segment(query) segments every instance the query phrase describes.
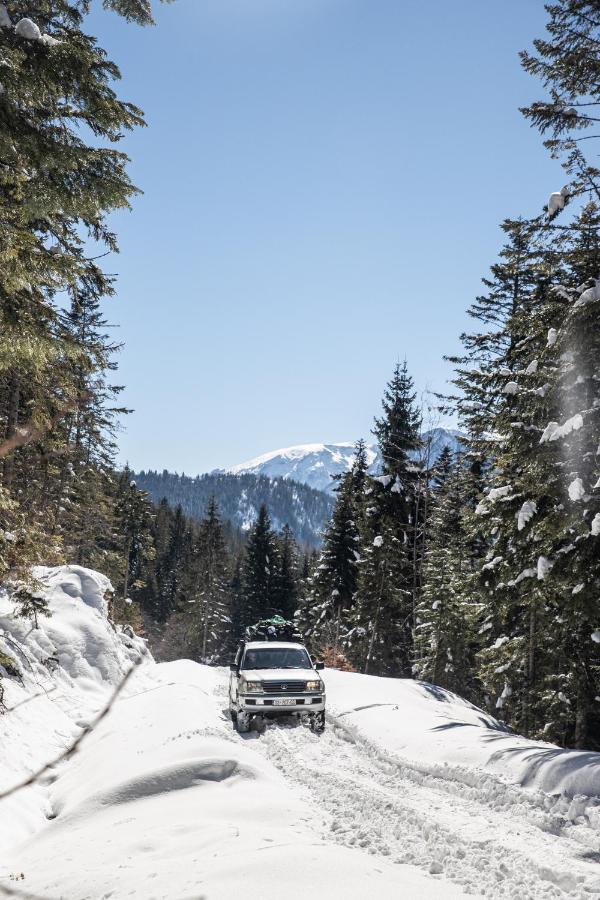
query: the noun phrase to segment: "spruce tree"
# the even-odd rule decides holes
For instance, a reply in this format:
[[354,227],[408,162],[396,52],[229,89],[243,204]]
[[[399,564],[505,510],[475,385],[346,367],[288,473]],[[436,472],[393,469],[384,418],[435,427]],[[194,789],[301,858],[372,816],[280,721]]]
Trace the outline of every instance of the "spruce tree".
[[600,202],[600,170],[589,161],[597,156],[596,148],[598,113],[600,102],[600,58],[598,52],[600,40],[600,12],[596,0],[555,0],[545,6],[549,16],[546,27],[549,36],[534,41],[535,52],[523,51],[520,55],[524,69],[539,79],[548,92],[549,96],[522,109],[523,114],[546,139],[544,144],[554,157],[561,159],[571,179],[570,183],[563,192],[556,191],[550,199],[549,210],[551,216],[559,211],[570,196],[592,191],[595,200]]
[[470,595],[471,549],[469,537],[468,518],[472,497],[470,474],[461,453],[455,459],[447,446],[442,452],[434,468],[430,517],[430,536],[425,555],[423,592],[418,606],[415,633],[415,658],[414,673],[420,678],[473,699],[478,699],[474,681],[475,664],[474,651],[476,645],[475,630],[479,608]]
[[204,663],[223,658],[227,646],[230,621],[230,603],[228,561],[216,502],[213,496],[209,502],[205,518],[200,525],[187,575],[188,584],[185,594],[189,624],[187,644],[192,657]]
[[116,574],[117,601],[125,602],[132,599],[130,595],[139,591],[145,586],[144,578],[149,560],[154,559],[155,551],[152,536],[152,507],[144,493],[139,490],[132,479],[130,470],[126,468],[120,475],[116,508],[115,523],[118,539],[121,544],[121,568]]
[[[128,206],[136,191],[126,172],[127,158],[114,147],[126,132],[144,123],[138,108],[120,99],[112,88],[120,73],[94,38],[83,30],[91,2],[25,0],[2,4],[0,79],[0,153],[3,163],[0,174],[0,510],[4,531],[16,539],[0,540],[0,576],[25,577],[32,563],[60,561],[63,539],[69,559],[101,563],[109,548],[113,509],[107,497],[114,493],[105,472],[95,470],[109,459],[112,400],[102,374],[111,367],[108,342],[99,340],[98,304],[113,292],[113,282],[89,252],[88,238],[110,252],[118,247],[107,221],[111,213]],[[147,0],[107,0],[103,5],[142,25],[151,22],[151,8]],[[69,297],[88,305],[70,319],[63,312]],[[88,314],[89,330],[79,328]],[[97,542],[101,554],[92,552]]]
[[298,572],[298,548],[293,534],[290,527],[286,524],[278,537],[279,561],[279,568],[275,591],[275,607],[281,616],[287,619],[292,619],[297,609],[299,581]]
[[357,589],[346,642],[350,659],[360,670],[377,674],[410,675],[413,657],[412,633],[415,617],[419,576],[417,571],[415,530],[419,527],[418,508],[419,470],[415,457],[420,447],[420,418],[412,381],[405,364],[396,366],[393,377],[387,386],[383,400],[383,416],[375,421],[374,434],[378,440],[382,463],[381,475],[365,477],[364,513],[360,526],[357,566]]
[[357,584],[357,558],[359,554],[359,526],[363,510],[364,488],[367,470],[366,449],[364,440],[357,442],[352,468],[339,478],[335,489],[336,502],[330,523],[325,531],[322,548],[314,572],[307,601],[310,607],[309,620],[304,623],[305,632],[310,638],[311,644],[317,648],[331,647],[335,654],[339,653],[349,626],[349,619]]
[[249,535],[244,566],[244,607],[241,617],[241,624],[245,627],[279,612],[278,603],[278,576],[280,569],[279,550],[266,507],[262,505],[255,523]]
[[228,587],[230,599],[230,623],[228,631],[228,641],[227,645],[231,660],[235,655],[238,645],[242,637],[246,626],[246,610],[244,589],[243,560],[241,554],[235,560]]

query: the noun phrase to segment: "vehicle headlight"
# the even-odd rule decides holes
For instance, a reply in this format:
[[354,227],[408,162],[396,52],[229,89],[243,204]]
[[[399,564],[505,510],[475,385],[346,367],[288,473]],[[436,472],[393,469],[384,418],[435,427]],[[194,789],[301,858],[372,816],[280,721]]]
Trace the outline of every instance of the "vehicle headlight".
[[306,689],[309,691],[318,691],[323,690],[323,683],[319,680],[314,680],[306,682]]
[[247,693],[257,693],[262,692],[262,686],[261,682],[255,681],[247,681],[244,679],[242,679],[240,685],[240,691]]

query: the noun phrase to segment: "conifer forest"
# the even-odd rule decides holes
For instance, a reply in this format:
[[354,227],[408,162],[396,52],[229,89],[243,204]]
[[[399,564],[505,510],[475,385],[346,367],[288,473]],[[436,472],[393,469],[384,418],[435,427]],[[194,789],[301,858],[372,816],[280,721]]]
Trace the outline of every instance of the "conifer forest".
[[[448,354],[453,379],[432,401],[437,415],[461,432],[459,446],[432,453],[427,416],[411,374],[412,347],[399,344],[373,418],[372,435],[357,435],[352,465],[335,477],[333,496],[289,480],[222,474],[188,485],[183,476],[134,471],[118,460],[119,431],[136,423],[123,401],[117,361],[127,350],[114,335],[120,305],[107,303],[119,289],[112,261],[120,240],[112,229],[113,213],[134,206],[144,185],[134,185],[121,139],[144,126],[144,112],[120,93],[118,65],[85,28],[92,0],[5,0],[0,6],[0,576],[33,628],[48,612],[35,567],[72,564],[100,571],[111,581],[110,618],[146,638],[156,660],[185,658],[216,666],[230,664],[247,625],[276,614],[295,622],[311,653],[331,667],[372,675],[423,681],[456,693],[524,736],[579,750],[600,751],[600,165],[600,6],[596,0],[555,0],[546,6],[546,29],[519,58],[539,97],[520,111],[539,136],[539,152],[561,162],[565,180],[531,218],[514,209],[498,209],[499,249],[482,274],[480,295],[463,298],[471,326],[461,336],[461,352]],[[152,24],[151,0],[103,0],[127,29]],[[248,514],[238,516],[238,489],[245,492]],[[378,450],[374,466],[366,454],[371,439]],[[0,656],[0,685],[9,676]]]

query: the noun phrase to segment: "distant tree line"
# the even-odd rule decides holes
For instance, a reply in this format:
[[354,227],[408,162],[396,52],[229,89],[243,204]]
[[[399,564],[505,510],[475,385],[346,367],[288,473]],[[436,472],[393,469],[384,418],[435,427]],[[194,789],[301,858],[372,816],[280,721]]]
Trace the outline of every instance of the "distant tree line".
[[163,499],[155,508],[134,482],[130,482],[130,496],[135,508],[131,521],[128,568],[131,583],[123,585],[124,595],[120,603],[131,604],[143,619],[138,623],[149,635],[153,651],[161,659],[188,657],[204,663],[226,663],[234,653],[247,625],[276,614],[291,618],[296,610],[300,594],[304,592],[312,559],[316,551],[301,551],[288,525],[279,532],[273,531],[266,506],[261,506],[254,526],[244,535],[221,518],[216,500],[211,496],[201,521],[186,517],[180,507],[174,509]]
[[283,478],[273,479],[249,473],[235,474],[217,472],[193,477],[166,471],[160,473],[150,470],[134,474],[137,483],[156,503],[165,498],[172,507],[181,506],[183,513],[198,521],[204,516],[211,497],[217,498],[221,517],[246,530],[255,520],[262,504],[267,507],[274,526],[279,530],[287,523],[299,542],[315,546],[320,543],[322,529],[330,517],[333,505],[331,496],[304,484]]

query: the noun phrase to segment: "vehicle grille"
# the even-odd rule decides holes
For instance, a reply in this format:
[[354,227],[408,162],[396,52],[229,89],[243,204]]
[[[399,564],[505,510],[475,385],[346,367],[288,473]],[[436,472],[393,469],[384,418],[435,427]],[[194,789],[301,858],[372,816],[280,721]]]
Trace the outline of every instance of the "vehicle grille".
[[272,682],[263,681],[262,686],[265,693],[270,694],[285,694],[304,693],[306,690],[306,681],[300,681]]

